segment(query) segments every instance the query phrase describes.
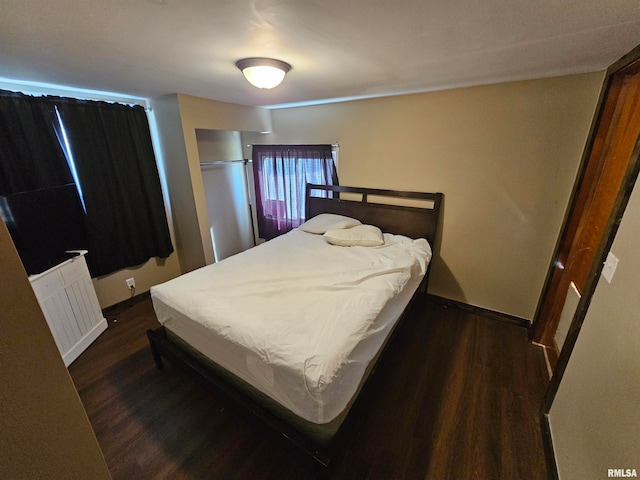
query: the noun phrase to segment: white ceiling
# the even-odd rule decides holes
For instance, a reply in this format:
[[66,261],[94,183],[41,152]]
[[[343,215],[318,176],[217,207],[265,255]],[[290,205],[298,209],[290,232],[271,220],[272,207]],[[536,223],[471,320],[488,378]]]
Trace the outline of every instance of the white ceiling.
[[[602,70],[640,43],[640,0],[207,0],[0,0],[0,78],[47,83],[151,98],[176,92],[245,105],[276,105],[357,97],[379,96]],[[294,66],[281,85],[270,92],[256,89],[246,82],[234,64],[238,59],[253,56],[274,57]]]

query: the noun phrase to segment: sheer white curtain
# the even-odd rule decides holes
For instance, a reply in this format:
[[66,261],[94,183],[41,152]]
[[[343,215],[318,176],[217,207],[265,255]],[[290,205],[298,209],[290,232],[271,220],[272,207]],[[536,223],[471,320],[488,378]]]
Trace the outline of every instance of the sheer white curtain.
[[306,183],[337,185],[338,181],[331,145],[253,145],[253,167],[255,183],[257,219],[260,237],[268,240],[289,231],[304,222]]

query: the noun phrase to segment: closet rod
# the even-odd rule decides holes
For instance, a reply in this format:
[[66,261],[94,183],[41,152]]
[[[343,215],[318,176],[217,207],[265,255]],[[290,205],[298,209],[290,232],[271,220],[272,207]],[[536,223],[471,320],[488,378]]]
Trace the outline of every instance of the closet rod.
[[[339,148],[339,142],[335,142],[336,143],[329,144],[334,148]],[[246,144],[246,147],[253,147],[255,145],[263,145],[261,144]]]
[[250,163],[253,161],[250,159],[240,159],[238,160],[224,160],[205,162],[200,162],[200,166],[206,166],[221,165],[242,162],[246,164],[246,163]]

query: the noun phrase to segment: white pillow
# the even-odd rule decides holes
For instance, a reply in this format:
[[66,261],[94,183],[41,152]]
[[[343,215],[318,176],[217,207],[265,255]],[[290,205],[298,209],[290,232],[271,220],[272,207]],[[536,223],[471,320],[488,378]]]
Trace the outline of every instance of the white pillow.
[[298,227],[299,229],[308,233],[319,234],[323,234],[329,230],[347,229],[362,224],[359,220],[340,215],[324,213],[316,216],[308,220]]
[[384,244],[384,238],[382,232],[378,227],[371,225],[359,225],[351,228],[339,230],[329,230],[324,235],[331,244],[342,246],[364,246],[368,247],[375,246],[380,246]]

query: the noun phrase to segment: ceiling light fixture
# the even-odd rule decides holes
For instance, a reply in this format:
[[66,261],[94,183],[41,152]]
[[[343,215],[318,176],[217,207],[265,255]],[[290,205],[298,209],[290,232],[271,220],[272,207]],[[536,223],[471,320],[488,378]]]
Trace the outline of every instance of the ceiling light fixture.
[[280,84],[291,67],[288,63],[276,59],[252,57],[243,59],[236,62],[236,66],[240,69],[245,77],[250,83],[258,88],[265,89],[270,89],[275,87]]

